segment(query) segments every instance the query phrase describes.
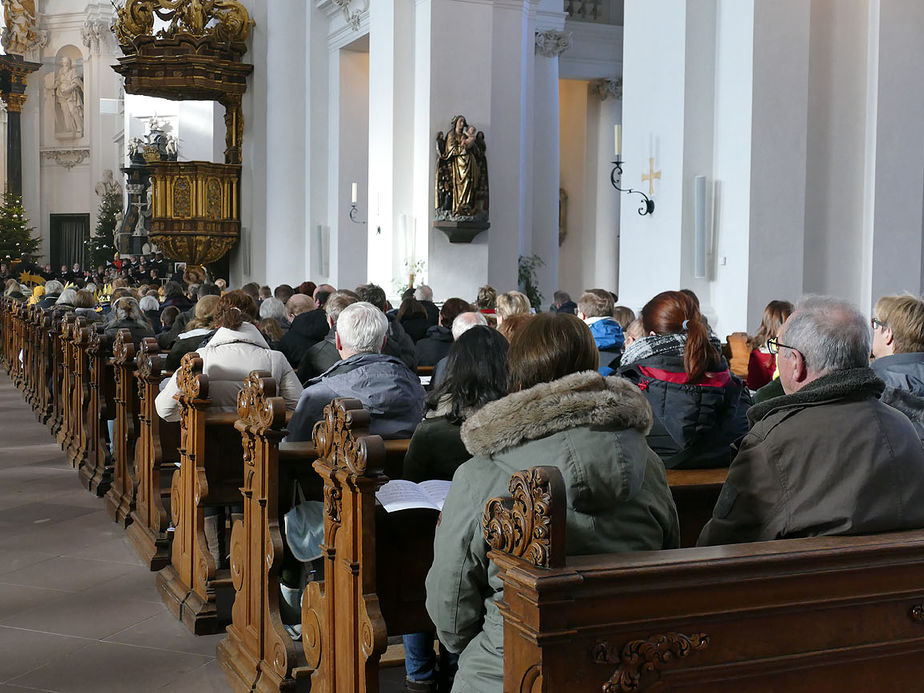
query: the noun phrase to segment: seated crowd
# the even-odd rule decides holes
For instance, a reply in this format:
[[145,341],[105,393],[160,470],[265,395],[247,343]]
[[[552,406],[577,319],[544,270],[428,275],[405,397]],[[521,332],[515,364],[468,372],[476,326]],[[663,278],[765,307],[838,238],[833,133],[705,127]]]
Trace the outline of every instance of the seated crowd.
[[[358,398],[371,415],[370,432],[388,438],[411,438],[403,469],[407,480],[452,480],[434,542],[434,561],[427,579],[427,606],[436,632],[405,635],[408,691],[501,691],[504,623],[496,607],[502,587],[481,532],[481,512],[488,498],[505,494],[511,473],[542,463],[560,468],[566,485],[568,553],[577,554],[667,549],[679,546],[680,528],[665,469],[728,467],[728,476],[698,544],[710,545],[827,535],[876,533],[924,526],[924,299],[909,295],[882,297],[870,321],[848,302],[826,296],[770,302],[752,339],[747,373],[733,373],[695,295],[688,291],[662,291],[636,313],[603,289],[589,289],[576,300],[557,291],[550,311],[535,313],[524,293],[481,287],[474,302],[452,296],[437,305],[428,286],[408,290],[395,310],[381,287],[371,284],[340,290],[327,284],[271,287],[249,284],[230,292],[216,283],[155,285],[117,281],[103,303],[94,285],[70,288],[51,278],[40,292],[28,292],[11,278],[5,293],[53,311],[71,311],[104,324],[108,335],[127,327],[136,341],[153,335],[168,353],[167,369],[176,369],[185,353],[199,352],[215,408],[232,412],[245,377],[255,368],[271,372],[289,411],[288,441],[308,441],[327,404],[335,397]],[[171,421],[179,417],[175,374],[156,399],[158,414]],[[419,378],[417,370],[433,367],[431,379]],[[434,635],[444,649],[437,663]]]

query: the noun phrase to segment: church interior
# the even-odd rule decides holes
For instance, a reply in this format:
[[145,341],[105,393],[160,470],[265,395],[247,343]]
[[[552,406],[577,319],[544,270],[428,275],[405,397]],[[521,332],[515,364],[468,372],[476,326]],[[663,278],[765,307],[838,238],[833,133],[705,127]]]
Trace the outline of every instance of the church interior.
[[[772,439],[770,402],[799,408],[844,366],[814,369],[798,325],[809,319],[864,352],[848,384],[850,407],[875,389],[883,443],[835,449],[849,457],[889,448],[894,466],[920,456],[924,500],[924,448],[904,450],[893,435],[924,439],[924,250],[924,2],[906,0],[3,0],[0,70],[0,413],[0,691],[532,691],[751,691],[918,690],[924,646],[924,521],[915,524],[916,471],[867,472],[859,485],[903,498],[899,521],[880,520],[871,506],[845,520],[725,541],[716,539],[744,504],[780,509],[810,483],[796,473],[773,502],[742,455]],[[414,444],[431,418],[449,418],[456,450],[504,470],[502,483],[449,472],[445,499],[390,512],[382,487],[406,479],[415,448],[448,446],[442,438]],[[615,487],[613,467],[574,486],[569,475],[603,430],[618,430],[615,458],[629,459],[634,445],[647,449],[604,505],[632,506],[633,540],[613,539],[591,486]],[[377,380],[325,384],[342,362],[388,354],[392,393],[407,371],[419,405],[412,426],[383,428],[389,404],[369,404]],[[850,437],[869,423],[843,414],[758,458],[778,472],[787,456],[820,454],[815,431]],[[570,336],[551,318],[574,313],[596,360],[535,379]],[[562,382],[609,403],[584,416],[565,393],[547,430],[534,400]],[[469,407],[452,403],[455,367],[476,381],[494,367],[504,381]],[[463,333],[484,324],[503,346],[463,368]],[[378,324],[387,310],[387,336],[365,352],[346,336]],[[289,536],[293,522],[308,522],[318,551],[303,559]],[[656,327],[651,316],[665,295],[684,311],[673,327]],[[695,415],[678,423],[676,391],[697,389]],[[475,536],[456,557],[446,539],[462,525]],[[572,514],[590,517],[601,541],[582,538]],[[223,330],[241,362],[218,364]],[[901,384],[888,378],[881,358],[902,360]],[[310,417],[308,395],[322,385],[329,396]],[[421,650],[438,661],[420,681]],[[599,371],[600,380],[575,381],[579,370]],[[360,303],[382,309],[355,319]],[[691,366],[694,341],[706,364]],[[616,345],[599,341],[611,323]]]

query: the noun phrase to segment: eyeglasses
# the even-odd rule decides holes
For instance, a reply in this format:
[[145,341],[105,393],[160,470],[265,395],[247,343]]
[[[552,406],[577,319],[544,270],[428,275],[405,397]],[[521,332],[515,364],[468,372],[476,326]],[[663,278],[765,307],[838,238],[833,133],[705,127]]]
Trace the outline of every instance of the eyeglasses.
[[872,317],[870,321],[871,327],[874,331],[877,326],[883,329],[887,329],[887,324],[874,317]]
[[777,338],[774,337],[767,340],[767,347],[769,352],[774,355],[778,354],[780,348],[785,348],[790,349],[796,351],[800,351],[792,346],[779,343]]

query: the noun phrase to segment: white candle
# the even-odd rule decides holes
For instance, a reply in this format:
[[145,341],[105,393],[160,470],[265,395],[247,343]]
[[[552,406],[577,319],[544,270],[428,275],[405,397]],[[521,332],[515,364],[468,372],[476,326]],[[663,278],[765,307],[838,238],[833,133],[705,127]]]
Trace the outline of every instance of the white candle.
[[621,152],[621,125],[616,123],[615,128],[615,154],[617,159],[619,159]]
[[358,196],[358,184],[354,181],[351,186],[351,201],[354,206],[357,202]]

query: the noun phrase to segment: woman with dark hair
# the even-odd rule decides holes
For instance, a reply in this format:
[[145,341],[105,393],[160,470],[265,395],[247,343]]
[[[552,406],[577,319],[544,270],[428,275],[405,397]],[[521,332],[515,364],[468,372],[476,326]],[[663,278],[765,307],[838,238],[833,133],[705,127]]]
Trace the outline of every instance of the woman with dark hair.
[[403,300],[397,312],[396,318],[415,344],[427,336],[429,324],[426,310],[422,304],[412,297]]
[[654,297],[643,307],[640,318],[645,336],[632,342],[621,358],[619,374],[636,384],[650,403],[653,411],[653,426],[648,436],[648,445],[661,456],[667,468],[710,468],[728,466],[733,456],[732,444],[746,433],[748,428],[746,413],[751,404],[749,393],[742,382],[730,372],[727,364],[710,340],[709,330],[700,313],[697,303],[684,292],[666,291]]
[[764,311],[761,326],[756,335],[749,340],[750,352],[746,382],[749,389],[756,390],[771,382],[776,369],[776,356],[772,354],[767,346],[768,340],[777,336],[783,324],[793,311],[793,305],[788,301],[774,300],[769,302]]
[[461,440],[461,424],[472,414],[486,404],[507,395],[507,341],[496,331],[484,326],[476,326],[462,334],[451,346],[441,385],[426,396],[427,412],[424,419],[414,432],[404,461],[403,478],[414,481],[433,479],[451,480],[458,466],[471,457]]
[[[453,343],[448,356],[444,380],[427,398],[427,414],[413,434],[404,462],[403,478],[417,482],[432,479],[452,480],[456,468],[471,457],[461,440],[461,427],[464,421],[487,403],[507,395],[507,341],[494,330],[485,326],[476,326],[465,332]],[[436,690],[426,685],[435,682],[437,662],[433,646],[434,634],[430,632],[404,634],[405,664],[408,690]],[[454,674],[455,658],[441,648],[440,675],[444,680]]]
[[453,691],[495,693],[503,688],[503,621],[497,607],[503,588],[496,565],[487,559],[481,524],[484,505],[490,498],[507,494],[507,483],[514,472],[538,465],[551,465],[561,469],[566,489],[568,551],[571,555],[673,548],[679,544],[678,519],[661,461],[646,445],[645,436],[651,425],[651,411],[643,395],[630,383],[618,377],[604,377],[598,373],[598,350],[588,327],[576,316],[563,313],[543,313],[530,320],[513,336],[508,355],[508,395],[485,405],[462,423],[461,438],[473,458],[458,467],[445,502],[434,542],[434,560],[427,578],[427,608],[441,640],[450,651],[461,653]]
[[463,299],[453,297],[444,302],[440,310],[439,324],[427,329],[425,338],[420,340],[416,345],[416,350],[418,362],[418,366],[434,366],[442,359],[447,356],[453,342],[452,326],[455,319],[461,313],[473,311],[473,306]]

